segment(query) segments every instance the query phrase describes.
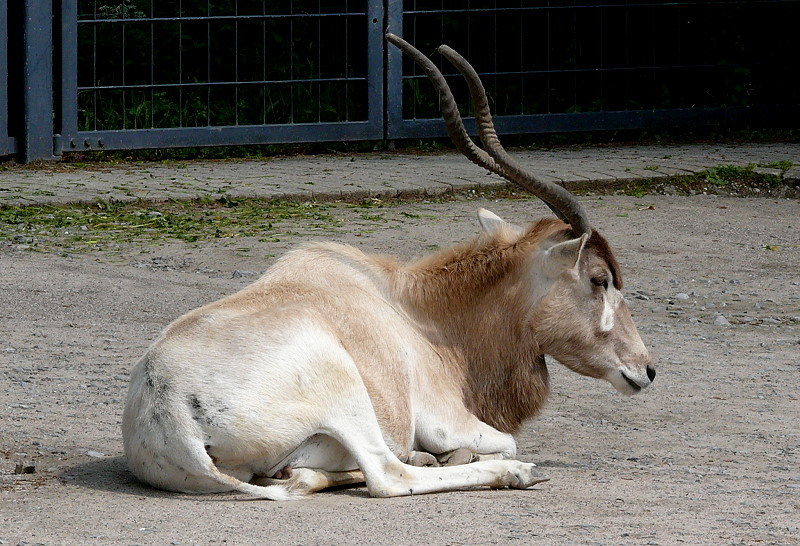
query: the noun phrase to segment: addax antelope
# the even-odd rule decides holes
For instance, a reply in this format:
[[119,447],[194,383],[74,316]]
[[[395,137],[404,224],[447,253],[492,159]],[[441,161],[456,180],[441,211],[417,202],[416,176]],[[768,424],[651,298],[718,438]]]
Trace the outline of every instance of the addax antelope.
[[389,34],[386,38],[423,66],[439,93],[444,117],[457,148],[475,163],[535,193],[552,209],[558,219],[541,219],[522,230],[483,209],[477,214],[482,233],[473,240],[417,261],[406,262],[368,255],[354,248],[332,243],[313,244],[286,254],[256,282],[237,293],[190,312],[170,324],[133,369],[122,426],[126,456],[132,472],[143,482],[167,490],[196,493],[237,491],[269,499],[288,499],[335,485],[365,482],[371,496],[387,497],[484,487],[526,488],[546,479],[533,464],[516,461],[513,433],[540,410],[549,391],[545,354],[580,374],[607,380],[623,394],[634,394],[649,386],[656,374],[620,291],[623,277],[606,240],[592,228],[579,203],[569,192],[520,168],[501,147],[493,127],[484,89],[472,66],[445,45],[438,49],[464,75],[469,85],[484,150],[476,146],[466,134],[449,86],[432,62],[399,37]]

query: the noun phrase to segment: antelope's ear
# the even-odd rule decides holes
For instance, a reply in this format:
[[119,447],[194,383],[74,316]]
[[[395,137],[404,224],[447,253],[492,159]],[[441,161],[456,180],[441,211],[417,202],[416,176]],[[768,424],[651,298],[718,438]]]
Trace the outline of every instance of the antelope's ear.
[[503,230],[509,231],[516,235],[521,233],[523,231],[517,226],[505,221],[494,213],[486,209],[482,208],[478,210],[478,218],[480,226],[484,232],[490,235],[494,235]]
[[588,238],[586,233],[579,238],[565,241],[552,246],[544,252],[543,259],[543,268],[546,275],[552,278],[558,277],[564,272],[573,269],[579,260],[583,249]]

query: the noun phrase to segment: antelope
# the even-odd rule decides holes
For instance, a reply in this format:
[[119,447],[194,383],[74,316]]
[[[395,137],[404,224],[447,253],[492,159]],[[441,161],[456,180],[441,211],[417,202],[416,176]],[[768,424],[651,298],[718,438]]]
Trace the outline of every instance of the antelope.
[[577,199],[562,187],[537,178],[512,160],[497,140],[484,89],[476,72],[458,53],[443,45],[438,49],[464,76],[469,86],[484,152],[467,135],[450,89],[434,63],[400,38],[389,33],[386,38],[423,67],[438,91],[443,115],[456,147],[474,163],[532,191],[556,214],[520,229],[483,208],[477,214],[482,233],[470,241],[412,262],[365,254],[355,248],[327,241],[288,252],[249,287],[181,316],[164,330],[132,371],[122,426],[125,452],[130,469],[139,480],[160,489],[189,493],[239,492],[266,499],[289,500],[333,486],[365,482],[370,496],[387,497],[488,487],[525,489],[548,479],[534,464],[514,460],[517,448],[512,434],[540,411],[549,391],[546,354],[581,375],[607,380],[622,394],[632,395],[651,385],[656,372],[623,298],[621,271],[606,240],[590,224]]

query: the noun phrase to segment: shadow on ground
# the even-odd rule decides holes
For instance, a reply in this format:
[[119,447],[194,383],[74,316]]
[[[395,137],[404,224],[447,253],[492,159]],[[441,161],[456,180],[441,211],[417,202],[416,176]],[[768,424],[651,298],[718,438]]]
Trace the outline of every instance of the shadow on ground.
[[[112,492],[129,495],[162,498],[178,497],[183,499],[190,498],[221,501],[244,500],[262,500],[235,493],[229,493],[202,495],[184,494],[158,490],[145,485],[138,481],[128,469],[126,459],[121,456],[92,460],[71,466],[57,475],[58,479],[63,483],[100,491]],[[324,494],[333,494],[359,498],[370,498],[367,489],[363,486],[344,486],[326,490]]]

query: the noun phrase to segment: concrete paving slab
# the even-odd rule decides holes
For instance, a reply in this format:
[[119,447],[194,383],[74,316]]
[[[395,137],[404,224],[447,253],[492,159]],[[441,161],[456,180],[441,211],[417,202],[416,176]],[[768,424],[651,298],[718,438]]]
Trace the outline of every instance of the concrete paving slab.
[[[35,166],[0,166],[0,205],[90,202],[101,200],[118,200],[122,201],[215,198],[222,196],[331,200],[335,199],[386,198],[407,195],[434,195],[483,186],[499,186],[506,182],[471,163],[457,153],[414,155],[397,152],[381,152],[373,154],[300,156],[255,160],[193,161],[104,164],[77,167],[69,164],[50,164]],[[511,150],[512,154],[519,163],[543,178],[575,186],[643,179],[655,179],[677,174],[695,173],[721,165],[774,167],[778,162],[789,162],[795,165],[783,175],[797,180],[800,163],[800,143],[701,143],[669,145],[571,147],[538,150]]]

